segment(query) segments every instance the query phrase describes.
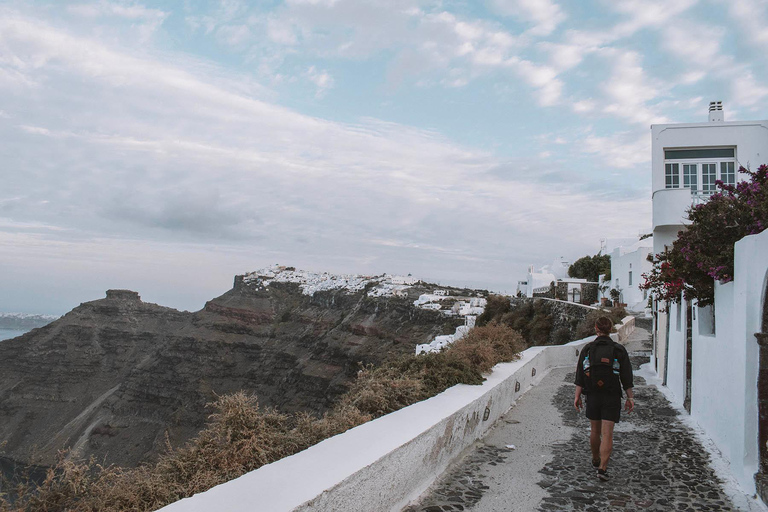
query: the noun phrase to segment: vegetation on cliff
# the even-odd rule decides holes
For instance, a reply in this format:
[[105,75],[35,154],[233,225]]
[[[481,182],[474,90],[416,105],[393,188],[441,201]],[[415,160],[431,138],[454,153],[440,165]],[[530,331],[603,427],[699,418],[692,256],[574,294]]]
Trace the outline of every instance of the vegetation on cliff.
[[0,512],[23,511],[49,512],[65,510],[74,511],[149,511],[207,489],[304,449],[322,440],[377,417],[434,395],[457,383],[479,384],[487,372],[497,363],[517,359],[525,344],[521,335],[506,325],[496,323],[473,329],[469,334],[442,352],[416,356],[405,356],[377,367],[369,365],[360,370],[356,380],[330,411],[319,417],[304,412],[288,414],[269,408],[261,409],[255,396],[242,392],[221,396],[210,406],[214,409],[205,428],[181,448],[169,447],[156,463],[129,469],[112,466],[103,467],[92,458],[87,461],[77,461],[74,454],[61,454],[58,464],[49,470],[43,483],[18,485],[10,491],[15,500],[0,494]]
[[597,316],[608,316],[616,323],[620,323],[626,312],[621,308],[610,308],[593,310],[575,305],[565,304],[543,299],[511,298],[501,295],[490,295],[488,300],[485,312],[477,318],[478,325],[488,325],[499,324],[521,332],[527,346],[533,346],[564,343],[589,336],[594,334],[594,322]]

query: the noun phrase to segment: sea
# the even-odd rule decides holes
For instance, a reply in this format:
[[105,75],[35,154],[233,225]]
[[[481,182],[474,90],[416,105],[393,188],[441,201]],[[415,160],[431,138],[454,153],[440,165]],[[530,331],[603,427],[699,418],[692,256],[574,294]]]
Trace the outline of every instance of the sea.
[[4,329],[0,328],[0,341],[17,337],[29,331],[30,330],[18,330]]

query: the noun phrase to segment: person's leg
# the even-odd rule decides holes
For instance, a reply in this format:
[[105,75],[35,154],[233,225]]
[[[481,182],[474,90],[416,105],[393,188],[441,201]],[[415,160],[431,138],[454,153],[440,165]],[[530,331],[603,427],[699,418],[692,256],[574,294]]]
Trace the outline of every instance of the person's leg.
[[601,460],[600,447],[601,449],[601,435],[602,431],[601,420],[590,420],[591,429],[590,438],[590,445],[592,456],[592,461]]
[[599,452],[601,461],[600,465],[600,469],[605,470],[612,452],[613,442],[613,434],[615,422],[607,420],[601,420],[601,439]]

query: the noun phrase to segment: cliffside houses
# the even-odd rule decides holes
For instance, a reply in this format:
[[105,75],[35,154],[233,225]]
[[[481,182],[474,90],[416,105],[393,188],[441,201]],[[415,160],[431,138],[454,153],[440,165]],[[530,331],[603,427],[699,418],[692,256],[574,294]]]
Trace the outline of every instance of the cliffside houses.
[[[732,473],[746,491],[759,493],[764,501],[768,501],[768,333],[768,231],[748,236],[735,244],[735,279],[728,283],[715,282],[715,304],[702,308],[694,301],[680,300],[675,303],[653,303],[653,367],[678,404],[685,407],[730,462]],[[756,168],[768,161],[768,121],[725,121],[722,103],[711,102],[708,122],[652,125],[653,252],[660,253],[673,242],[686,225],[686,209],[707,200],[716,189],[715,180],[732,184],[745,178],[737,173],[739,166]]]
[[[431,294],[423,294],[414,302],[415,306],[424,309],[440,310],[446,316],[456,316],[464,319],[464,325],[457,327],[454,334],[438,336],[429,343],[417,345],[415,351],[417,355],[422,353],[437,352],[441,350],[466,335],[475,325],[476,318],[483,313],[488,300],[483,297],[473,297],[453,296],[449,295],[446,290],[436,290]],[[444,301],[452,301],[450,307],[445,307]],[[446,292],[439,294],[435,292]]]

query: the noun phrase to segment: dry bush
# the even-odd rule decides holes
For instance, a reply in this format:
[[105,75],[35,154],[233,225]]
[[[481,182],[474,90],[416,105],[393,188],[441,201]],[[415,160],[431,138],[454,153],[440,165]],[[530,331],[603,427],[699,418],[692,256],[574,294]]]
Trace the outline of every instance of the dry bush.
[[197,436],[181,448],[168,450],[157,462],[132,469],[124,469],[113,466],[104,468],[91,461],[78,463],[62,454],[57,465],[49,470],[46,479],[39,485],[20,485],[13,506],[0,495],[0,511],[102,511],[106,512],[132,510],[139,511],[152,510],[233,479],[259,467],[300,451],[320,441],[372,419],[356,409],[340,406],[320,418],[304,413],[289,415],[270,409],[261,410],[254,396],[240,392],[222,396],[212,405],[215,409],[207,425]]
[[495,323],[472,329],[467,335],[442,352],[403,357],[379,368],[367,367],[360,372],[356,381],[341,401],[375,417],[382,415],[435,395],[456,384],[481,384],[484,379],[482,375],[498,363],[517,359],[519,351],[525,348],[525,342],[519,333],[505,325]]
[[376,417],[389,413],[421,400],[425,398],[424,387],[420,379],[416,376],[415,372],[403,371],[402,364],[398,361],[397,363],[376,368],[371,365],[366,366],[359,371],[356,379],[347,392],[340,398],[340,404],[356,409],[366,414]]
[[500,323],[492,323],[485,326],[474,328],[463,338],[455,342],[447,353],[451,359],[465,361],[468,365],[482,373],[487,373],[499,362],[516,360],[519,356],[519,352],[525,348],[525,342],[520,333],[509,327]]
[[19,485],[13,505],[0,494],[0,511],[51,512],[57,511],[88,512],[149,511],[205,490],[299,451],[379,416],[432,396],[457,383],[478,384],[495,364],[516,359],[525,343],[519,333],[504,325],[496,323],[473,329],[468,335],[440,353],[404,357],[381,367],[364,366],[353,384],[332,410],[320,418],[304,413],[286,414],[270,409],[260,409],[255,396],[242,392],[218,397],[206,427],[183,447],[168,450],[157,462],[130,469],[100,466],[93,461],[79,462],[63,452],[57,465],[49,470],[44,481],[37,485]]

